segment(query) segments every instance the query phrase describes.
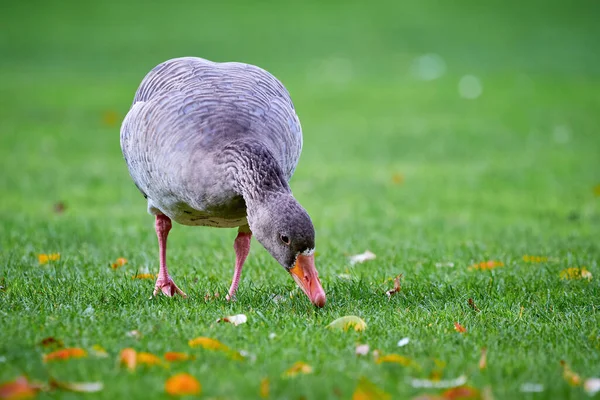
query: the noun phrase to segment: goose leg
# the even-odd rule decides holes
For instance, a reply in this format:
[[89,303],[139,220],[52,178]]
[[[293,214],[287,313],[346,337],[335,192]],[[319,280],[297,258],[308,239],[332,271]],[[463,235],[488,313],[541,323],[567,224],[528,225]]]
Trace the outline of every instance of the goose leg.
[[167,237],[172,225],[170,218],[163,214],[156,215],[155,227],[158,238],[159,248],[160,268],[153,295],[156,296],[160,290],[164,294],[170,297],[174,296],[176,293],[184,297],[188,296],[181,290],[180,290],[168,274],[166,262]]
[[251,239],[252,233],[248,229],[244,229],[240,228],[237,236],[234,242],[234,248],[236,255],[236,260],[234,273],[231,286],[228,293],[226,297],[227,300],[235,299],[235,294],[237,290],[239,283],[243,266],[249,252],[250,248]]

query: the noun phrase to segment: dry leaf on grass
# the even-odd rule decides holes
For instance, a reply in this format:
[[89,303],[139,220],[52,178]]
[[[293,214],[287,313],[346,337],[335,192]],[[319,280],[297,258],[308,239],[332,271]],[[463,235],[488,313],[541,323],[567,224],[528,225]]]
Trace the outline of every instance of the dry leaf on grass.
[[353,394],[352,400],[391,400],[391,395],[387,393],[365,378],[361,377]]
[[52,253],[50,254],[39,254],[38,257],[39,264],[46,264],[51,261],[58,261],[60,258],[60,253]]
[[356,316],[345,316],[337,319],[330,323],[327,328],[335,330],[341,330],[346,331],[352,327],[355,331],[364,331],[367,326],[364,320]]
[[238,352],[231,349],[229,347],[217,340],[206,337],[199,337],[194,339],[190,339],[188,343],[190,347],[201,347],[208,350],[217,351],[223,352],[227,354],[230,358],[240,360],[244,359],[243,355]]
[[479,366],[479,369],[482,370],[486,369],[487,365],[487,348],[483,347],[481,351],[481,355],[478,366]]
[[585,380],[584,385],[584,389],[589,396],[593,396],[600,391],[600,378],[589,378]]
[[179,373],[169,378],[165,383],[165,390],[168,394],[173,395],[197,395],[201,393],[201,385],[197,379],[191,375],[186,373]]
[[499,261],[489,260],[490,261],[486,261],[474,264],[468,267],[468,270],[490,270],[499,267],[503,267],[504,263]]
[[72,358],[80,358],[87,357],[87,352],[80,348],[67,348],[43,355],[43,362],[61,360],[66,360]]
[[74,392],[90,393],[94,392],[98,392],[102,390],[104,386],[102,382],[60,382],[62,381],[50,380],[50,387],[57,388]]
[[153,280],[156,279],[157,275],[149,273],[141,273],[132,276],[132,279],[149,279]]
[[244,314],[236,314],[238,315],[229,316],[221,318],[220,318],[215,322],[228,322],[234,325],[235,326],[246,323],[247,321],[247,316]]
[[60,348],[64,347],[64,345],[62,341],[57,339],[53,337],[45,337],[47,338],[42,339],[39,344],[44,347],[56,347]]
[[182,352],[168,352],[164,354],[164,356],[165,360],[169,362],[181,361],[192,360],[194,359],[194,357]]
[[459,387],[451,388],[442,393],[442,398],[448,400],[477,399],[481,398],[478,390],[474,388],[467,386],[461,386]]
[[560,363],[563,369],[563,377],[569,384],[573,386],[577,386],[581,385],[582,382],[580,376],[571,370],[569,365],[563,360],[561,360]]
[[468,304],[474,311],[479,312],[481,311],[477,306],[472,298],[469,298],[468,300]]
[[259,393],[261,398],[265,399],[269,397],[270,393],[270,383],[268,378],[264,378],[261,380]]
[[356,346],[355,353],[357,355],[367,355],[369,352],[369,345],[367,344],[360,344]]
[[462,334],[466,333],[467,331],[467,329],[459,323],[457,322],[455,322],[454,325],[454,329],[458,332]]
[[560,272],[560,278],[563,280],[569,280],[586,279],[591,282],[592,276],[591,272],[584,267],[580,268],[573,267],[565,269]]
[[407,357],[396,354],[387,354],[389,355],[381,356],[377,357],[375,361],[377,364],[388,363],[394,363],[399,364],[405,366],[409,366],[418,367],[418,364],[411,359]]
[[121,351],[119,358],[119,363],[126,366],[127,367],[129,371],[134,371],[136,367],[137,363],[137,354],[135,350],[131,348],[126,348]]
[[353,265],[358,263],[362,263],[366,261],[375,259],[376,255],[367,249],[364,253],[350,256],[350,264]]
[[117,258],[115,262],[111,264],[111,268],[114,269],[116,269],[127,264],[128,260],[126,258],[120,257],[118,258]]
[[138,352],[136,358],[137,364],[142,364],[150,366],[158,365],[162,365],[163,363],[161,359],[155,355],[147,352]]
[[41,386],[35,384],[31,382],[24,376],[20,376],[12,381],[7,382],[0,384],[0,399],[24,399],[31,398],[35,397],[37,393]]
[[386,294],[389,300],[392,296],[400,292],[401,288],[400,284],[400,280],[402,279],[403,274],[400,274],[394,278],[394,285],[393,289],[386,291]]
[[548,257],[542,256],[536,256],[528,255],[524,255],[523,257],[523,261],[529,263],[537,263],[548,262]]
[[416,379],[411,379],[411,383],[412,387],[417,388],[428,388],[444,389],[456,387],[464,385],[467,381],[467,378],[464,374],[454,379],[444,380]]
[[311,366],[303,362],[299,361],[292,365],[289,369],[284,372],[284,377],[294,377],[300,374],[309,374],[313,372],[313,370]]

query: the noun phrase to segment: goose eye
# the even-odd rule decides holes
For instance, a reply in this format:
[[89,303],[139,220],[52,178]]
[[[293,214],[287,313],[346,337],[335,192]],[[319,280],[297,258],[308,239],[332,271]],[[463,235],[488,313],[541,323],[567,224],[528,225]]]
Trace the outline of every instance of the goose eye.
[[280,234],[280,239],[285,245],[289,245],[290,244],[290,240],[288,236],[282,234],[281,236]]

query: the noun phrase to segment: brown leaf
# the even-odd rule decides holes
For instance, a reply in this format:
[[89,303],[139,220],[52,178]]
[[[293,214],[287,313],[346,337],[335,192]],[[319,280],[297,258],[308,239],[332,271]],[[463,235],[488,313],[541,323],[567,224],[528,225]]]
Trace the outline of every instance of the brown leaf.
[[261,380],[260,387],[260,392],[259,390],[260,397],[264,399],[269,398],[270,392],[270,384],[269,379],[265,377]]
[[24,376],[18,376],[15,380],[7,382],[0,384],[0,399],[26,399],[35,397],[39,388],[39,386],[32,383]]
[[47,338],[42,339],[39,344],[44,347],[56,347],[60,348],[64,347],[64,345],[62,341],[57,339],[53,337],[45,337]]
[[87,357],[87,352],[80,348],[66,348],[44,355],[43,358],[44,362],[50,361],[61,360],[66,360],[72,358],[80,358]]
[[352,400],[391,400],[391,395],[387,393],[365,378],[361,377],[353,394]]
[[388,299],[391,299],[391,296],[396,294],[400,292],[401,288],[400,283],[400,281],[403,275],[402,273],[394,278],[394,287],[386,292],[386,294],[388,297]]
[[475,301],[471,298],[469,298],[468,301],[469,306],[474,310],[474,311],[479,312],[481,311],[474,302]]
[[467,331],[467,329],[459,323],[457,322],[455,322],[454,325],[454,329],[458,332],[462,334],[466,333]]
[[384,356],[380,356],[376,358],[376,362],[377,364],[386,363],[394,363],[399,364],[405,366],[419,366],[413,360],[407,357],[396,354],[389,354]]
[[445,399],[450,400],[475,399],[479,398],[479,392],[477,389],[467,386],[462,386],[458,387],[449,389],[442,393],[442,397]]
[[53,211],[57,214],[61,214],[65,211],[66,207],[65,203],[61,201],[58,202],[53,205]]
[[185,373],[179,373],[169,378],[165,383],[165,390],[168,394],[173,395],[197,395],[201,393],[201,385],[196,378],[189,374]]

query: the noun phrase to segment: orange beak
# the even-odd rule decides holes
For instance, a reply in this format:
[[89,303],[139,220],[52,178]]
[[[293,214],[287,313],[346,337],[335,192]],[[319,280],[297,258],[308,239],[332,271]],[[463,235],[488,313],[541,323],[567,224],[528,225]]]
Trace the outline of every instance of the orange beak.
[[326,302],[326,297],[318,277],[318,273],[315,267],[314,260],[314,255],[306,255],[300,254],[297,259],[296,264],[289,271],[296,282],[308,297],[312,303],[318,307],[323,307]]

